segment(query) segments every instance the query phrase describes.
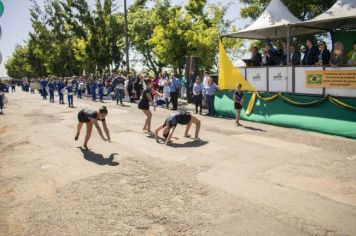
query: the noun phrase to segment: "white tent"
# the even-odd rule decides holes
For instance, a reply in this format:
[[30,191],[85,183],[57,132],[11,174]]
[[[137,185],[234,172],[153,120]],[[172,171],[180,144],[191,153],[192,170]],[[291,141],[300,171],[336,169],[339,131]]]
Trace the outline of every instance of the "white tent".
[[253,24],[246,28],[242,30],[235,33],[224,35],[221,37],[230,37],[252,39],[264,39],[287,38],[287,31],[290,30],[290,35],[298,35],[304,33],[310,29],[305,29],[302,31],[298,32],[299,29],[291,26],[302,22],[292,14],[284,4],[279,0],[272,0],[265,10],[260,16]]
[[356,29],[356,0],[338,0],[332,7],[325,12],[318,16],[308,21],[297,24],[297,26],[300,26],[308,28],[318,28],[321,30],[314,30],[315,33],[318,32],[335,30],[342,29]]

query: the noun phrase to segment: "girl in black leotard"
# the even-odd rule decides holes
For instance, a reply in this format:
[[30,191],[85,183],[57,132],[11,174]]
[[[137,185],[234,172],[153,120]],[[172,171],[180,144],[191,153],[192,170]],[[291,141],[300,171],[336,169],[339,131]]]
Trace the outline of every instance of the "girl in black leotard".
[[[100,136],[105,141],[109,141],[110,143],[110,136],[109,131],[106,124],[105,117],[107,116],[108,112],[107,108],[104,106],[97,111],[89,109],[86,108],[81,110],[78,114],[78,121],[77,132],[74,140],[78,140],[81,129],[84,123],[88,124],[87,125],[87,130],[85,138],[83,147],[87,149],[88,149],[87,144],[90,138],[93,126],[94,125],[98,131]],[[98,121],[102,121],[103,128],[107,138],[105,138],[101,129],[98,123]]]
[[166,138],[165,143],[167,145],[169,144],[173,134],[177,125],[177,124],[186,125],[187,125],[186,128],[184,136],[186,137],[190,137],[189,132],[191,125],[194,124],[196,125],[195,135],[195,139],[199,141],[199,134],[201,123],[201,121],[187,112],[174,112],[166,119],[164,123],[155,130],[155,136],[157,143],[159,137],[158,135],[159,131],[163,129],[163,137]]
[[146,116],[146,119],[144,124],[143,131],[152,134],[151,128],[150,130],[151,124],[152,114],[149,108],[150,102],[154,108],[155,111],[156,107],[153,100],[154,95],[156,95],[156,94],[160,96],[160,94],[152,89],[153,85],[152,81],[149,79],[147,80],[145,80],[145,82],[147,89],[144,90],[141,98],[138,104],[138,108],[141,109]]
[[240,115],[243,104],[243,96],[244,92],[241,90],[242,86],[239,82],[236,87],[236,89],[233,95],[234,105],[234,107],[236,111],[236,117],[235,121],[237,126],[240,126]]

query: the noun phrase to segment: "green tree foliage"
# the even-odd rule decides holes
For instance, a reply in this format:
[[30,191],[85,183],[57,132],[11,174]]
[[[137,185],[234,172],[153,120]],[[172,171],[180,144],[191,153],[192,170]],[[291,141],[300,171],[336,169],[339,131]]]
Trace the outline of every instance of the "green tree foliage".
[[132,47],[139,53],[143,60],[141,62],[148,68],[157,74],[165,64],[159,60],[156,54],[153,50],[154,46],[150,42],[154,32],[154,29],[158,26],[166,23],[169,16],[169,8],[170,6],[168,1],[157,1],[154,7],[150,9],[144,8],[145,1],[137,0],[134,4],[129,10],[128,19],[129,24],[128,25],[129,37]]
[[28,48],[25,46],[17,45],[15,48],[13,55],[5,64],[5,67],[9,76],[16,79],[21,79],[25,77],[30,77],[33,75],[32,66],[29,64],[29,60],[28,55],[29,57]]
[[[181,73],[184,67],[185,59],[186,56],[196,56],[198,59],[198,64],[202,70],[209,70],[217,65],[217,59],[219,38],[219,34],[229,32],[233,29],[232,22],[224,19],[225,14],[228,6],[217,5],[213,4],[207,4],[205,0],[189,0],[184,9],[178,6],[172,7],[170,11],[170,17],[167,24],[160,24],[155,28],[153,36],[149,41],[153,47],[154,51],[162,62],[166,64],[172,65],[175,70]],[[241,41],[237,40],[228,44],[229,47],[234,47],[236,52],[240,51]]]
[[[46,1],[43,8],[39,7],[35,0],[31,0],[32,4],[30,11],[33,30],[29,33],[29,37],[23,46],[18,46],[10,59],[7,63],[8,73],[17,77],[26,76],[45,76],[49,75],[66,76],[86,74],[102,74],[119,68],[126,64],[123,58],[124,46],[124,20],[123,13],[117,12],[117,7],[114,0],[96,0],[94,5],[91,9],[86,0],[50,0]],[[186,56],[197,56],[201,70],[210,69],[217,65],[219,34],[229,32],[233,29],[231,21],[226,21],[224,17],[228,6],[208,4],[206,0],[189,0],[185,6],[172,6],[170,0],[154,0],[152,8],[145,7],[147,0],[137,0],[129,7],[128,18],[129,37],[131,49],[140,56],[142,64],[155,73],[159,72],[164,66],[171,66],[177,73],[182,73]],[[239,41],[226,42],[227,46],[237,52],[242,48]],[[19,68],[22,63],[24,68]]]
[[[32,0],[33,5],[30,11],[31,20],[33,29],[30,33],[23,50],[20,52],[27,53],[26,58],[26,73],[21,72],[21,75],[43,76],[48,75],[67,76],[83,74],[83,72],[97,74],[101,74],[111,69],[117,68],[122,64],[123,52],[123,17],[118,13],[112,12],[113,7],[113,0],[104,0],[103,4],[97,0],[94,11],[91,10],[85,0],[51,0],[46,2],[43,11],[35,1],[36,0]],[[8,63],[8,68],[19,68],[11,65],[11,63],[19,62],[18,53],[14,53]]]
[[[322,13],[328,9],[334,4],[335,4],[336,0],[281,0],[294,15],[302,21],[306,20],[311,19]],[[240,13],[242,18],[246,18],[250,17],[254,20],[260,16],[263,11],[272,0],[241,0],[239,1],[247,6],[242,7]]]

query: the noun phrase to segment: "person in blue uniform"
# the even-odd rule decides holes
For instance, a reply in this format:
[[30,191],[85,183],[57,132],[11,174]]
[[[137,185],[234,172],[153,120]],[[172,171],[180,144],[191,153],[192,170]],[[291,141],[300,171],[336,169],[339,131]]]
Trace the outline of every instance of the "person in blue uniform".
[[[106,121],[105,119],[108,113],[107,107],[103,106],[97,111],[86,108],[82,109],[78,114],[78,119],[77,132],[75,137],[75,141],[77,141],[79,137],[81,129],[84,123],[86,123],[87,127],[86,134],[83,147],[86,149],[88,149],[87,145],[91,135],[93,126],[95,126],[101,138],[105,141],[111,142],[110,141],[110,137],[109,130],[107,126]],[[106,135],[106,139],[104,136],[100,126],[99,127],[98,121],[101,121],[103,126],[104,131]]]
[[47,99],[47,92],[46,88],[48,83],[47,79],[42,79],[40,82],[41,86],[42,94],[43,99]]
[[67,90],[68,108],[69,107],[74,107],[73,104],[73,100],[74,90],[73,86],[71,82],[68,82],[66,88],[65,86],[65,90]]
[[54,95],[55,85],[52,79],[48,82],[48,83],[47,85],[49,90],[50,102],[52,102],[53,104],[54,100]]
[[94,101],[96,101],[96,96],[97,82],[94,80],[92,83],[91,88],[91,92],[93,102]]
[[102,80],[99,80],[98,86],[99,100],[102,104],[103,102],[104,89],[104,85],[102,81]]
[[3,103],[5,95],[6,87],[4,83],[3,84],[0,78],[0,114],[4,114],[3,113],[2,109],[3,111],[4,101]]
[[57,85],[57,87],[59,98],[59,102],[60,104],[64,104],[64,98],[62,90],[65,88],[65,85],[62,79],[60,79]]

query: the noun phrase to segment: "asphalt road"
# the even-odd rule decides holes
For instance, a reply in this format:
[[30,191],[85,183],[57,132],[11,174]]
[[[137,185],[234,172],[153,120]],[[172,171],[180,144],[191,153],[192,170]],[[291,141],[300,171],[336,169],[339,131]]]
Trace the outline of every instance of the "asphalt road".
[[[135,104],[127,103],[125,107],[117,106],[113,101],[105,101],[110,113],[106,119],[112,135],[112,143],[102,142],[95,129],[89,144],[90,152],[80,148],[85,133],[84,129],[78,142],[74,141],[77,113],[82,107],[99,108],[101,103],[74,99],[75,109],[43,100],[37,95],[20,92],[8,95],[9,103],[0,119],[0,235],[205,235],[356,235],[356,141],[339,137],[242,121],[244,127],[234,127],[234,120],[197,115],[202,121],[201,142],[183,137],[184,127],[178,126],[171,146],[156,143],[154,139],[142,131],[144,117]],[[171,111],[159,108],[153,115],[153,127],[160,125]]]

